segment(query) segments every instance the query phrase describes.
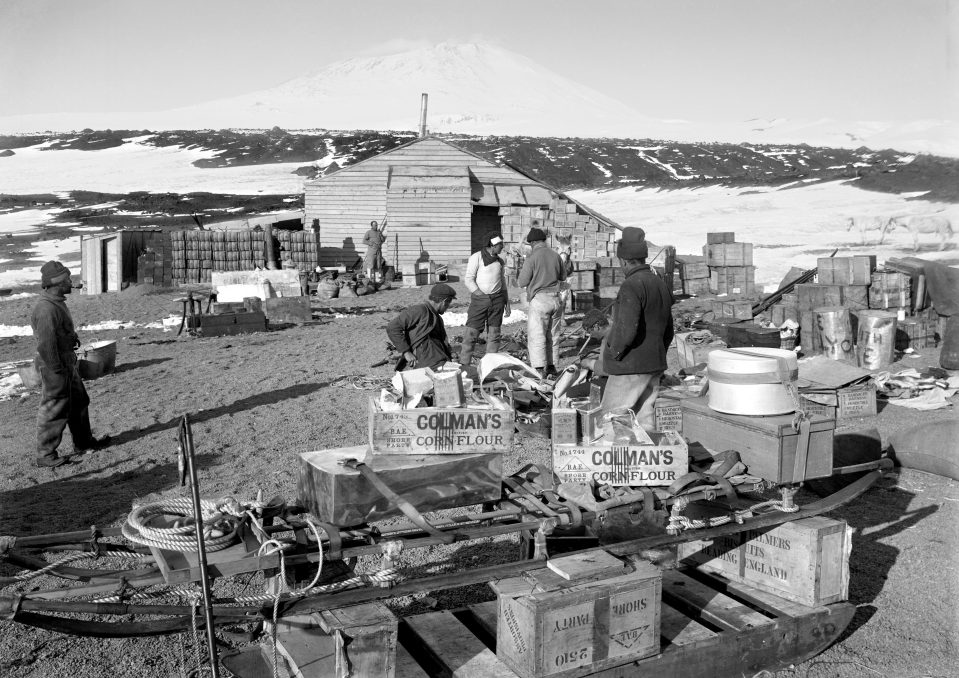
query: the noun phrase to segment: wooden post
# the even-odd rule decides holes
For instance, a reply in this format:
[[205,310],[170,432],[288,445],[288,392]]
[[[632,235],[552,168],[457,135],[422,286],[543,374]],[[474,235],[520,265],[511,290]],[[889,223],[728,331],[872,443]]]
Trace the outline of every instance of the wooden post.
[[275,270],[278,268],[276,259],[276,255],[274,247],[273,232],[272,224],[268,223],[264,227],[264,251],[267,269],[271,270]]
[[671,293],[674,291],[674,275],[676,250],[674,246],[665,246],[665,263],[664,265],[665,281]]

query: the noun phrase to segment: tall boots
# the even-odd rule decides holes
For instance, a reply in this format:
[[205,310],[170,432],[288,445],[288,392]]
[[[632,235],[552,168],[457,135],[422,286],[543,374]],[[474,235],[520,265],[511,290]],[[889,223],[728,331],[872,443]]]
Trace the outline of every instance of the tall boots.
[[494,353],[499,352],[500,344],[501,328],[500,326],[488,327],[487,345],[486,352],[489,353]]
[[480,332],[474,328],[467,326],[464,331],[462,347],[460,357],[460,364],[464,367],[468,367],[472,359],[476,340],[479,338]]

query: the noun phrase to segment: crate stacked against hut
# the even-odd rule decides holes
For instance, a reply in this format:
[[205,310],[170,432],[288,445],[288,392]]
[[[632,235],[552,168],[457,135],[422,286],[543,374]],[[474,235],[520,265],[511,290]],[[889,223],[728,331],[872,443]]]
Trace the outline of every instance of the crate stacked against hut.
[[172,269],[172,282],[177,283],[210,283],[212,271],[246,271],[265,267],[264,238],[262,231],[250,230],[222,231],[175,231],[170,234]]
[[[301,271],[313,271],[319,264],[319,243],[317,231],[312,230],[294,231],[283,229],[273,231],[279,241],[280,247],[279,255],[283,266],[295,268]],[[357,259],[362,255],[358,254]]]

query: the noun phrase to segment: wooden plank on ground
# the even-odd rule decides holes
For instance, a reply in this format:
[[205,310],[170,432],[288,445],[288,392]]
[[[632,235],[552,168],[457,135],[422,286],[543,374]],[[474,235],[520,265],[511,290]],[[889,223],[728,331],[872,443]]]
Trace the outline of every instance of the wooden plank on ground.
[[401,639],[413,655],[419,656],[417,652],[426,652],[438,663],[446,668],[446,674],[455,678],[515,678],[515,674],[498,659],[495,654],[480,641],[448,611],[411,616],[405,619],[405,623],[411,634],[408,638],[401,635]]
[[474,605],[468,608],[478,623],[491,637],[495,639],[497,627],[498,609],[498,601],[494,600]]
[[429,674],[425,671],[407,650],[401,645],[397,645],[396,652],[396,661],[394,678],[429,678]]
[[549,559],[546,564],[548,568],[567,581],[586,577],[617,576],[624,574],[625,570],[625,565],[623,561],[605,551],[599,550],[594,550],[586,552],[572,554]]
[[279,653],[286,659],[293,675],[297,678],[325,675],[334,668],[335,647],[333,638],[317,627],[312,615],[293,615],[281,619],[277,625],[276,641]]
[[720,592],[678,571],[668,570],[663,572],[663,600],[679,606],[699,610],[702,618],[724,629],[740,631],[771,623],[770,619]]

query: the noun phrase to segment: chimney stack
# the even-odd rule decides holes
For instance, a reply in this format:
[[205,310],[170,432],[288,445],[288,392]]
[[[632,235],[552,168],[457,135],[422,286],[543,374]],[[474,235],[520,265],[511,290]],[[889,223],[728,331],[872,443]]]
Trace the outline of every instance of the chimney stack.
[[427,113],[428,93],[422,93],[421,98],[421,109],[420,122],[419,137],[422,138],[427,136]]

